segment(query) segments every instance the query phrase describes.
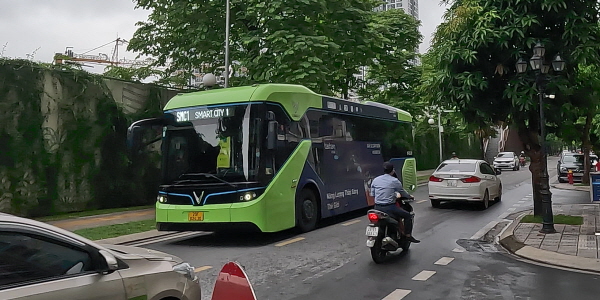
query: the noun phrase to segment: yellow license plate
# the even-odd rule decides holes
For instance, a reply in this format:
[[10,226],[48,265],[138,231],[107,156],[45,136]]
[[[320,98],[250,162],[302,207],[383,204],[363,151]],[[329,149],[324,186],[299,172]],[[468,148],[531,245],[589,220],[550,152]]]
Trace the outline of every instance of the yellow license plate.
[[204,219],[204,212],[188,212],[188,221],[203,221]]

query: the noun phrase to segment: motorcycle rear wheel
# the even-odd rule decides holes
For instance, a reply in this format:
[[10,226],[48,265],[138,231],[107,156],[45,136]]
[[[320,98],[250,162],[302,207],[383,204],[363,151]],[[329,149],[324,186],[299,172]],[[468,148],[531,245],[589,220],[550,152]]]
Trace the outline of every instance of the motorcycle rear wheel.
[[382,238],[378,237],[375,242],[372,248],[370,248],[372,258],[375,263],[378,264],[382,263],[385,259],[387,255],[388,251],[382,249]]

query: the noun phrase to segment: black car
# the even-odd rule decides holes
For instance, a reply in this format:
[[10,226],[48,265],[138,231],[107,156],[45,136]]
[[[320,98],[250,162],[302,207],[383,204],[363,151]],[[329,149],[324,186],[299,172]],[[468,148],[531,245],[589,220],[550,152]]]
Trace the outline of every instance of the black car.
[[[567,182],[568,178],[568,173],[570,169],[573,173],[574,181],[581,181],[583,176],[584,170],[584,155],[576,153],[563,153],[560,158],[558,162],[557,167],[558,181],[562,183]],[[594,169],[594,164],[598,161],[598,157],[595,155],[590,155],[591,171],[595,170]]]

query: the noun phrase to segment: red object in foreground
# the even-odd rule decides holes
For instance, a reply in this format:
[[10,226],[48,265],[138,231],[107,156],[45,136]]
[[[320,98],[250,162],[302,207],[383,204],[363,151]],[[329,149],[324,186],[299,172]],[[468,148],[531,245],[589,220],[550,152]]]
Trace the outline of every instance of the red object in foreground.
[[573,174],[571,170],[570,169],[567,176],[568,180],[568,183],[572,185],[574,184],[574,181]]
[[211,300],[256,300],[256,297],[246,274],[240,265],[234,262],[226,263],[218,275],[214,288]]
[[432,175],[431,177],[430,175],[429,181],[436,182],[442,182],[443,180],[442,178],[438,178],[438,177]]

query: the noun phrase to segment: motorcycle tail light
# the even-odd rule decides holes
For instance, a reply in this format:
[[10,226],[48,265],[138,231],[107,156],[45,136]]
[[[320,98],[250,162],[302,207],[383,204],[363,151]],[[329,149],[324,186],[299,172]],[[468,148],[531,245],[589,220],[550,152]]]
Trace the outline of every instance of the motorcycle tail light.
[[432,175],[431,177],[430,175],[429,181],[436,182],[442,182],[443,180],[443,179]]
[[373,213],[368,213],[368,218],[372,223],[373,221],[373,223],[378,221],[379,217],[377,214]]
[[472,176],[467,178],[461,179],[462,182],[467,183],[476,183],[481,181],[480,177]]

